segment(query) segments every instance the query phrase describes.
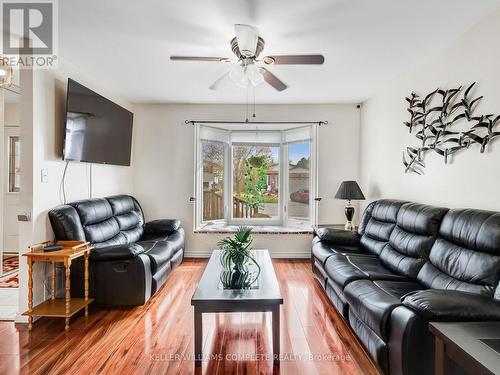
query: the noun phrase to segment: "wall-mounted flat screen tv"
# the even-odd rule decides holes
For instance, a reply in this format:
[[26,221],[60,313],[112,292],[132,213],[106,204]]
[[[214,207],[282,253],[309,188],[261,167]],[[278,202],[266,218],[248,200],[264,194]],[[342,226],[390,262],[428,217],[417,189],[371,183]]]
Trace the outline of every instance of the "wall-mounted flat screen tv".
[[133,113],[71,79],[68,79],[66,110],[66,119],[63,152],[63,160],[130,166],[133,122]]

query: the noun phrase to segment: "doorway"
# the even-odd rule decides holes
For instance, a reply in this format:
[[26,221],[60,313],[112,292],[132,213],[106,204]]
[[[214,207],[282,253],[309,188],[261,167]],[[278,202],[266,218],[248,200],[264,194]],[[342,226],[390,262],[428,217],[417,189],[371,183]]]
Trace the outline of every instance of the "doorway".
[[3,89],[2,101],[3,111],[2,125],[3,143],[1,158],[1,193],[0,216],[1,220],[0,241],[0,320],[14,320],[18,312],[19,288],[19,228],[17,217],[19,211],[21,187],[20,182],[21,171],[20,164],[21,145],[20,130],[20,94],[17,84],[8,89]]

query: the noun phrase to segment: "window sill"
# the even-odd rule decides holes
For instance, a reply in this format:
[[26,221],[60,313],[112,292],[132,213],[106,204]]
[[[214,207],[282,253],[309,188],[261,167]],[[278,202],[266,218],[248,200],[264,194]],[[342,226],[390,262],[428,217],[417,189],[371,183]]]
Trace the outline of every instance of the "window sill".
[[[313,231],[312,226],[304,226],[300,227],[290,226],[268,225],[270,226],[262,225],[245,225],[245,227],[252,228],[252,232],[255,234],[303,234],[312,235]],[[201,234],[221,234],[232,233],[236,232],[239,226],[235,225],[228,225],[225,223],[212,223],[208,224],[205,224],[194,230],[194,233]]]

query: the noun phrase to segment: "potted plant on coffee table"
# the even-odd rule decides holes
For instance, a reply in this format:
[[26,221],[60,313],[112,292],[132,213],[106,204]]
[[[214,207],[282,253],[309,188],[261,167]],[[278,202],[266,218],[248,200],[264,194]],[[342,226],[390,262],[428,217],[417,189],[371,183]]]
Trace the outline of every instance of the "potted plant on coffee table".
[[[251,228],[243,227],[239,227],[233,237],[226,237],[217,243],[222,252],[220,259],[224,270],[221,274],[221,280],[224,288],[237,289],[249,289],[256,282],[260,274],[260,267],[253,255],[251,245],[253,241]],[[257,269],[257,272],[250,271],[249,266],[253,264]]]

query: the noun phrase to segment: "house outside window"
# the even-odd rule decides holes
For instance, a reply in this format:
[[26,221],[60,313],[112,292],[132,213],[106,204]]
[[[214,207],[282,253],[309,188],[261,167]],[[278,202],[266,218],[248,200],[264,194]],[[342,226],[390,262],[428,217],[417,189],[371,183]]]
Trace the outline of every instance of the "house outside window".
[[270,125],[264,125],[259,128],[246,129],[241,125],[229,126],[225,128],[198,124],[196,128],[196,198],[196,230],[213,224],[244,225],[287,226],[297,228],[309,228],[314,223],[316,215],[314,201],[316,194],[316,134],[317,130],[315,125],[302,126],[290,125],[272,129]]

